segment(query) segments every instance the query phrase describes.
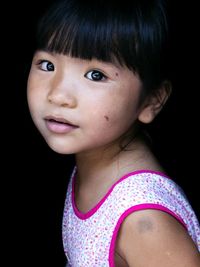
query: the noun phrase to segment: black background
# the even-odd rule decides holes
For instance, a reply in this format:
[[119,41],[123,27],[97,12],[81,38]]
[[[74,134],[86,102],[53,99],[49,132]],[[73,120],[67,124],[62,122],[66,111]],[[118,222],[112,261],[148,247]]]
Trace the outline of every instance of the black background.
[[[6,239],[10,256],[6,260],[6,266],[10,266],[13,261],[21,266],[64,266],[65,258],[62,247],[61,224],[63,207],[67,184],[74,162],[73,157],[67,157],[57,154],[49,149],[31,121],[26,102],[26,81],[33,51],[34,31],[38,18],[52,1],[42,1],[37,0],[23,2],[10,1],[2,8],[5,18],[2,25],[1,33],[3,73],[2,78],[2,93],[1,97],[2,117],[1,131],[3,135],[2,142],[2,158],[7,160],[2,165],[5,172],[2,176],[6,184],[6,194],[3,198],[6,207],[5,220],[9,228],[6,232]],[[167,105],[149,129],[154,141],[155,151],[171,177],[177,181],[185,191],[198,216],[200,212],[198,205],[199,199],[199,132],[199,85],[198,46],[197,42],[198,36],[198,23],[197,5],[191,1],[187,4],[180,1],[170,1],[170,25],[172,46],[170,52],[173,60],[170,66],[172,71],[173,93]]]

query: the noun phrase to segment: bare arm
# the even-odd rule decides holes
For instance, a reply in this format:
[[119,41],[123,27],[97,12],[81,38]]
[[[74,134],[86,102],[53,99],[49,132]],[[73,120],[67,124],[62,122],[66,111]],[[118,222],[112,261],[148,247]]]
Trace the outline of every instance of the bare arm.
[[170,215],[161,211],[153,210],[146,210],[133,213],[126,218],[121,227],[116,246],[116,250],[127,263],[131,267],[200,267],[200,253],[185,228],[175,219]]

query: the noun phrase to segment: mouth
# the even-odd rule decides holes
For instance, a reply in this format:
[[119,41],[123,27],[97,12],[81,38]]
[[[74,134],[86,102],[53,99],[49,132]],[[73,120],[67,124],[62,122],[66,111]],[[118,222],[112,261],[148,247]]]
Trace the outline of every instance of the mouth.
[[60,117],[48,116],[44,118],[46,126],[50,132],[57,133],[68,133],[80,127],[78,127],[78,126],[69,121],[64,118]]

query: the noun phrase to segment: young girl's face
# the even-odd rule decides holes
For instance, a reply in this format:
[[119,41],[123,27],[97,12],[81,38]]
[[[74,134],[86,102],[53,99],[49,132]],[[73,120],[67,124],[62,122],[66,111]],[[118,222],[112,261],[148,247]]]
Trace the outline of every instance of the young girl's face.
[[37,127],[50,147],[55,151],[59,153],[67,154],[84,152],[106,147],[111,144],[116,145],[120,138],[130,127],[137,119],[140,112],[138,106],[142,88],[141,80],[128,69],[117,64],[106,63],[96,60],[85,60],[55,53],[54,54],[41,51],[38,51],[34,56],[28,80],[28,102],[32,118]]

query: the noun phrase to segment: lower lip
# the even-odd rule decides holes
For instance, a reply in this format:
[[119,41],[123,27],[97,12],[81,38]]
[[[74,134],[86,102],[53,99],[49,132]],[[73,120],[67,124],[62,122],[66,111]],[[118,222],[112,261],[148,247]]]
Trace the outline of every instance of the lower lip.
[[55,121],[45,120],[47,128],[48,128],[48,130],[54,133],[62,134],[64,133],[68,133],[78,128],[79,127],[68,124],[60,123]]

